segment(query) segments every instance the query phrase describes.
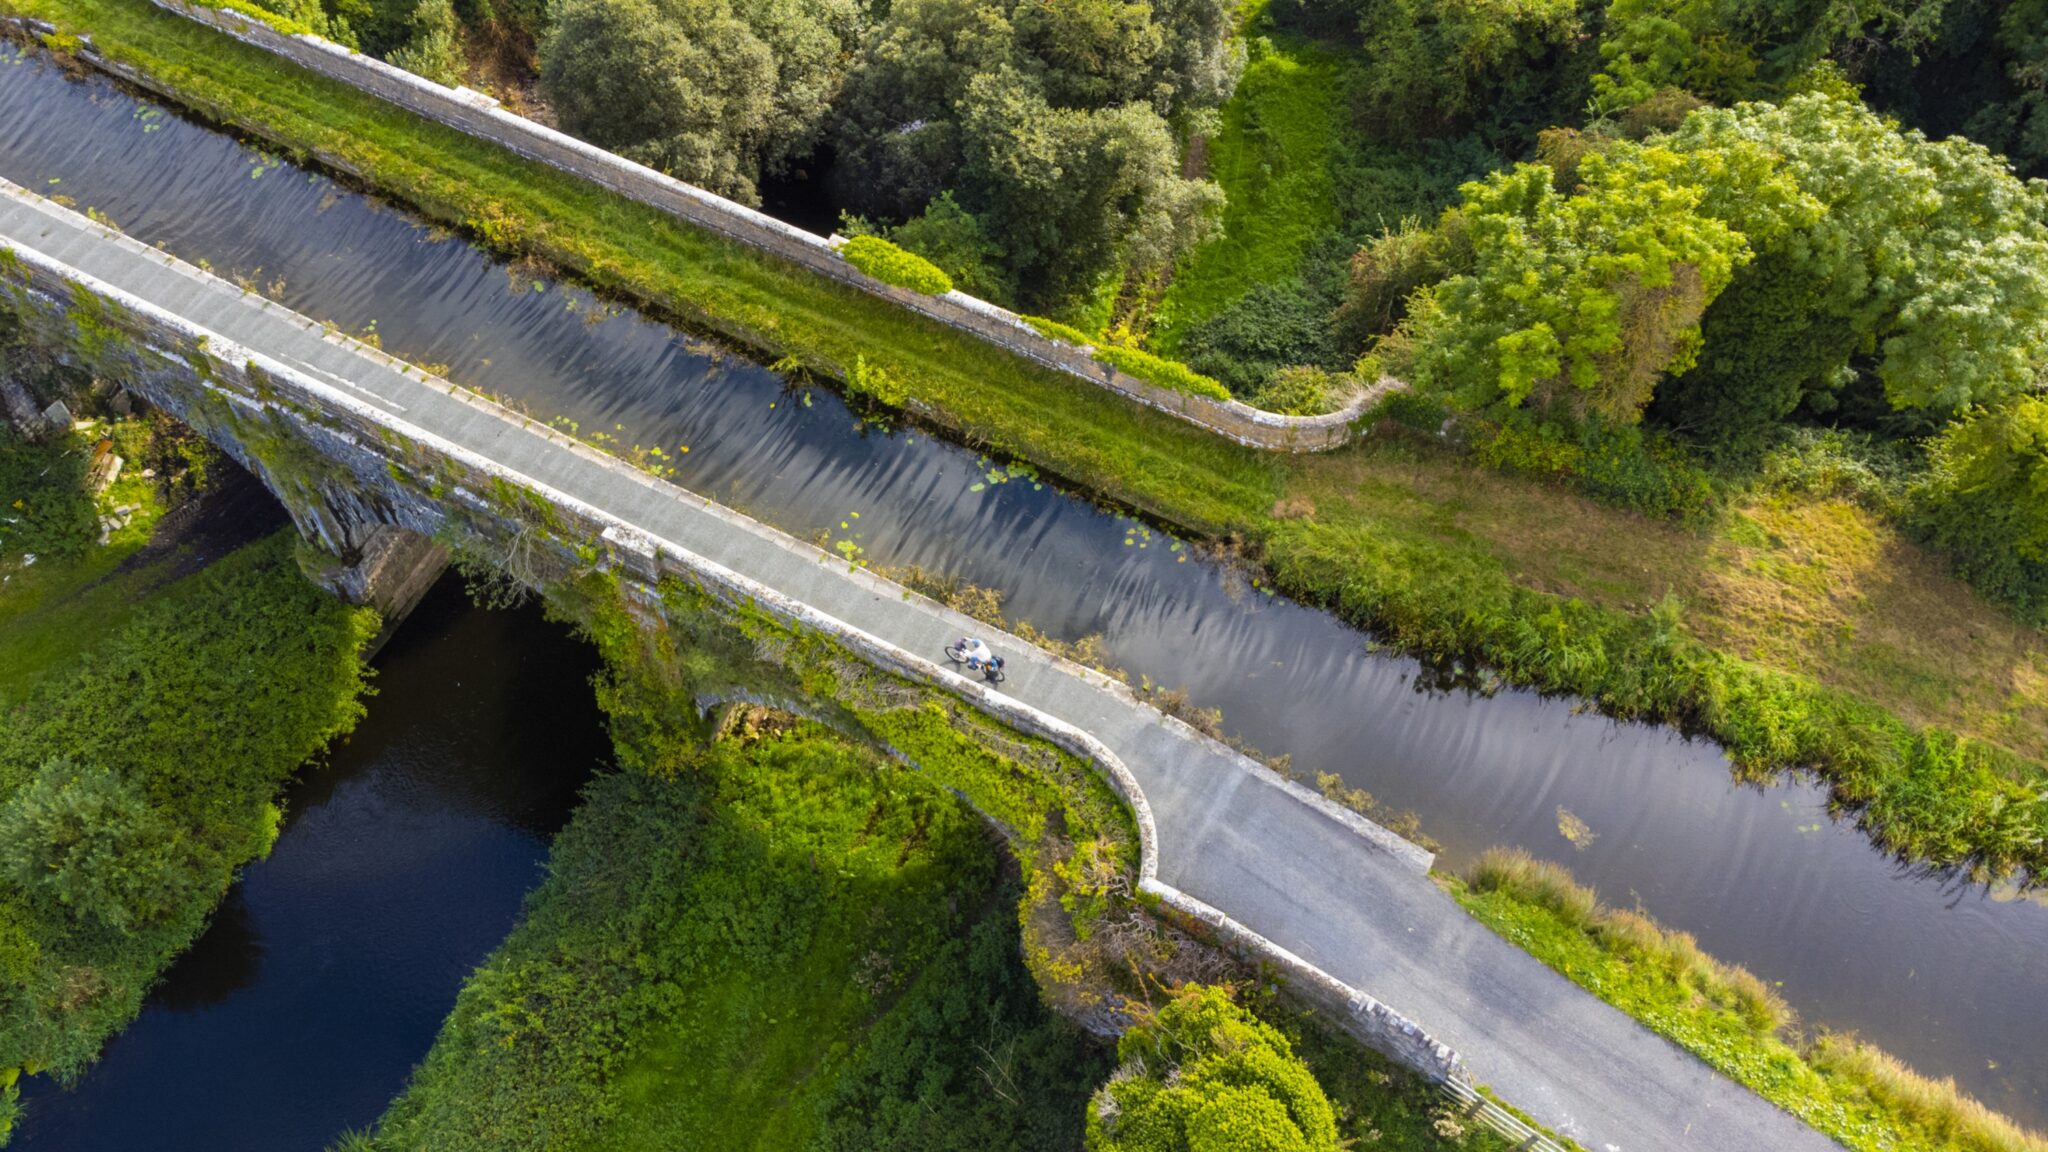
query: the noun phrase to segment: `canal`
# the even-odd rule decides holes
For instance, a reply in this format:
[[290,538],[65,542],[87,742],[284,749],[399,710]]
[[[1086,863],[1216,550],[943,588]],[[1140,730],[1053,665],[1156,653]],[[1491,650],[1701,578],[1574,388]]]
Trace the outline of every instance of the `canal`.
[[[130,232],[465,383],[672,458],[678,482],[804,538],[827,537],[875,565],[919,564],[1004,591],[1006,611],[1062,638],[1101,634],[1109,661],[1222,710],[1230,733],[1307,771],[1333,771],[1395,808],[1414,809],[1454,870],[1491,845],[1516,845],[1564,863],[1607,897],[1697,935],[1703,947],[1776,983],[1809,1024],[1855,1031],[1929,1074],[1950,1075],[1985,1102],[2035,1126],[2048,1125],[2047,905],[1896,864],[1826,810],[1824,791],[1806,780],[1759,787],[1735,783],[1721,750],[1664,729],[1606,721],[1567,701],[1511,690],[1489,696],[1434,690],[1415,662],[1375,652],[1366,637],[1324,614],[1275,597],[1157,530],[925,432],[864,423],[829,390],[798,387],[746,359],[529,270],[511,268],[389,206],[95,80],[80,81],[0,47],[0,177],[103,213]],[[129,1093],[191,1074],[191,1061],[258,1059],[237,1048],[195,1056],[152,1049],[164,1010],[154,1005],[85,1083],[125,1071]],[[493,779],[563,798],[589,765],[497,766]],[[327,1037],[312,1017],[288,1022],[300,1044],[358,1044],[346,1027]],[[246,907],[266,870],[287,857],[306,815],[236,897]],[[474,765],[524,750],[478,733]],[[399,691],[387,673],[365,732]],[[506,890],[501,934],[532,871]],[[408,1035],[417,1060],[433,1034],[430,1019]],[[399,1081],[387,1076],[361,1091],[388,1097]],[[240,1094],[251,1110],[269,1107],[253,1084]],[[284,980],[287,958],[271,951],[264,964]]]

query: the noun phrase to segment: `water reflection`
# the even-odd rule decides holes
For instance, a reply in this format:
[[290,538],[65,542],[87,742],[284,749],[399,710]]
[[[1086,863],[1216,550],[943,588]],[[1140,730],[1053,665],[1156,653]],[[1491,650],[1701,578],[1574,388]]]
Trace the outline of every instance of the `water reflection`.
[[[133,100],[99,84],[70,85],[32,67],[0,69],[0,175],[41,191],[49,180],[149,242],[280,288],[289,305],[358,333],[372,329],[393,353],[448,367],[454,378],[674,458],[680,482],[809,539],[823,534],[877,564],[921,563],[1007,592],[1007,609],[1058,636],[1102,635],[1112,661],[1223,709],[1230,731],[1303,770],[1333,771],[1396,807],[1416,810],[1455,868],[1492,844],[1513,844],[1564,862],[1616,904],[1634,904],[1775,982],[1809,1021],[1858,1031],[1930,1074],[1952,1074],[1991,1105],[2048,1125],[2048,978],[2048,908],[1899,868],[1827,811],[1822,791],[1804,782],[1761,788],[1735,783],[1718,748],[1662,729],[1610,722],[1524,692],[1435,694],[1415,662],[1384,657],[1328,616],[1270,596],[1165,535],[929,435],[864,427],[831,392],[790,387],[781,377],[572,288],[508,271],[462,243],[219,135],[182,122],[144,135]],[[1560,808],[1585,825],[1576,845],[1561,832]]]
[[270,858],[250,866],[197,944],[172,967],[137,1019],[71,1092],[31,1080],[15,1146],[28,1152],[117,1152],[146,1148],[266,1151],[321,1148],[343,1128],[372,1123],[428,1048],[463,979],[511,929],[525,893],[539,881],[549,838],[565,822],[579,788],[609,751],[588,683],[595,656],[533,610],[495,614],[471,607],[456,581],[437,587],[381,654],[369,714],[347,743],[287,793],[287,822]]

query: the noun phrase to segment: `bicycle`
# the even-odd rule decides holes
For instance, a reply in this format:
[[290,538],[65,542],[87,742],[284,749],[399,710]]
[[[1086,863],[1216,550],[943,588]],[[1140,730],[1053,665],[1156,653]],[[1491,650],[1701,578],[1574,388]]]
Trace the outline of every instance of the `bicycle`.
[[989,663],[976,659],[970,659],[969,646],[963,641],[956,641],[945,648],[946,655],[953,663],[965,665],[971,671],[980,673],[984,679],[991,683],[1003,683],[1007,678],[1006,670],[999,663]]

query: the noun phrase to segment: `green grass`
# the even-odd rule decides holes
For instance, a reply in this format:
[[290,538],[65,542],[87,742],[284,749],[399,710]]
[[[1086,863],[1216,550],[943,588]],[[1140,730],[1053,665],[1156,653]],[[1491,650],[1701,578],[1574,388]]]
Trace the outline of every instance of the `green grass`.
[[1929,862],[2048,868],[2048,706],[2048,643],[1945,576],[1927,557],[1864,520],[1837,520],[1838,500],[1801,497],[1774,511],[1772,555],[1723,536],[1608,509],[1539,481],[1488,475],[1437,450],[1383,437],[1331,456],[1282,458],[1253,452],[618,198],[591,185],[432,125],[135,0],[0,0],[4,8],[91,32],[99,49],[172,89],[190,106],[296,152],[327,158],[436,219],[467,228],[505,250],[544,258],[597,284],[839,375],[861,362],[906,405],[992,448],[1193,532],[1236,540],[1287,591],[1424,656],[1487,663],[1513,682],[1590,697],[1614,714],[1685,725],[1724,741],[1747,773],[1813,767],[1889,849]]
[[[1349,105],[1351,62],[1337,51],[1296,35],[1259,36],[1254,30],[1256,48],[1234,95],[1223,107],[1221,129],[1207,141],[1208,174],[1227,194],[1222,234],[1196,250],[1181,265],[1157,307],[1150,342],[1161,351],[1172,352],[1182,331],[1214,314],[1256,284],[1279,281],[1295,274],[1311,243],[1339,225],[1333,163],[1353,130]],[[1258,4],[1243,22],[1248,29],[1259,29]]]
[[1453,895],[1481,922],[1582,986],[1856,1152],[2045,1152],[2048,1142],[1961,1094],[1953,1082],[1924,1079],[1868,1045],[1840,1036],[1801,1037],[1790,1011],[1761,978],[1703,954],[1689,935],[1668,931],[1639,913],[1607,908],[1559,866],[1498,850],[1484,854],[1468,883],[1446,881]]
[[[68,433],[45,442],[27,443],[0,429],[0,515],[21,521],[0,530],[0,699],[17,699],[46,671],[96,637],[111,633],[126,619],[157,575],[146,570],[114,575],[118,568],[145,544],[164,509],[153,482],[140,476],[151,430],[142,419],[106,422],[87,432]],[[119,479],[95,498],[84,482],[93,446],[102,435],[110,438],[127,462]],[[129,524],[111,533],[106,546],[97,545],[99,514],[124,505],[138,506]],[[25,554],[36,554],[35,564],[23,564]]]
[[[58,757],[112,772],[142,803],[160,855],[134,865],[153,870],[147,880],[175,885],[166,903],[129,928],[110,927],[91,898],[63,897],[17,870],[0,876],[0,1067],[75,1078],[95,1056],[102,1041],[131,1019],[163,967],[198,935],[241,864],[266,852],[279,826],[275,798],[290,774],[360,717],[366,674],[357,652],[375,628],[375,614],[338,603],[300,575],[289,535],[279,535],[241,550],[148,596],[110,624],[64,631],[74,647],[60,655],[38,649],[39,673],[25,694],[0,700],[0,820],[14,820],[20,800]],[[10,618],[15,634],[37,635],[31,608]],[[9,860],[32,859],[33,844],[9,843]],[[114,836],[118,829],[94,827],[92,836]]]
[[745,731],[720,739],[669,780],[625,770],[599,778],[552,851],[549,880],[529,898],[525,920],[466,985],[434,1048],[380,1125],[375,1147],[460,1152],[465,1149],[1075,1148],[1085,1099],[1107,1067],[1106,1053],[1046,1013],[1019,959],[1014,884],[1001,878],[995,848],[975,814],[932,782],[808,723],[752,712]]

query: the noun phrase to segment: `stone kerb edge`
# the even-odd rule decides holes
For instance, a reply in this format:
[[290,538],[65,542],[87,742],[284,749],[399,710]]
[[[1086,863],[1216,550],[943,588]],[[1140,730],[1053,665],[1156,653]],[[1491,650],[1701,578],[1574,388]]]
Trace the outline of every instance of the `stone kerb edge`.
[[[206,347],[210,355],[239,376],[256,365],[274,385],[284,383],[324,407],[339,410],[360,421],[388,429],[475,472],[527,488],[600,530],[601,539],[660,566],[671,560],[706,583],[845,644],[880,667],[925,681],[966,699],[997,720],[1048,739],[1092,763],[1131,808],[1140,838],[1139,887],[1170,907],[1211,927],[1233,948],[1274,966],[1315,1003],[1346,1006],[1355,1035],[1414,1071],[1438,1080],[1464,1076],[1461,1058],[1396,1011],[1256,933],[1214,907],[1158,880],[1158,835],[1150,805],[1135,777],[1115,753],[1087,732],[787,596],[673,542],[655,537],[607,512],[455,444],[306,373],[195,324],[18,242],[6,245],[35,274],[82,287],[150,324]],[[507,423],[530,423],[513,412],[408,365],[455,397],[488,410]],[[209,275],[94,223],[89,227],[198,278]],[[563,446],[588,452],[595,461],[645,482],[652,480],[636,469],[573,440]],[[346,336],[323,331],[324,337],[394,364],[405,364]],[[13,196],[42,199],[1,180],[0,188]],[[899,588],[863,571],[882,588]]]
[[[158,7],[207,26],[234,39],[309,68],[383,101],[390,99],[364,83],[366,76],[405,89],[417,103],[403,106],[447,126],[504,146],[522,156],[591,180],[591,174],[567,168],[551,151],[566,152],[613,175],[614,179],[595,181],[626,197],[684,217],[687,222],[792,261],[1031,360],[1071,375],[1250,447],[1287,452],[1325,451],[1350,442],[1356,423],[1384,390],[1379,386],[1366,390],[1338,411],[1317,416],[1292,416],[1260,410],[1235,399],[1220,401],[1151,384],[1094,358],[1090,349],[1047,337],[1006,309],[957,291],[930,297],[875,280],[846,263],[829,240],[508,111],[486,94],[439,84],[314,35],[279,32],[256,18],[194,0],[152,0]],[[698,212],[685,215],[641,192],[645,184],[690,202]],[[483,132],[446,111],[450,107],[488,120],[493,130]],[[782,250],[776,242],[796,246],[796,252]],[[541,146],[521,147],[521,137]]]

